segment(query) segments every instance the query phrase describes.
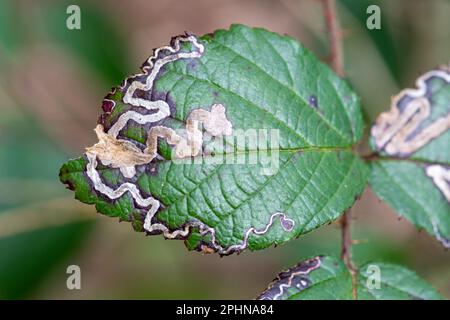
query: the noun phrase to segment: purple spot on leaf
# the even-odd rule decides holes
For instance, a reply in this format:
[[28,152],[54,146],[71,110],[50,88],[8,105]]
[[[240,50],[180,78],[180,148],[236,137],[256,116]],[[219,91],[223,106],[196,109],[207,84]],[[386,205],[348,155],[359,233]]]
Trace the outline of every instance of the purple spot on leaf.
[[102,108],[104,112],[110,113],[112,110],[115,104],[114,101],[110,100],[105,100],[107,99],[103,100],[102,104]]
[[280,220],[282,228],[286,231],[291,231],[293,229],[294,225],[294,221],[290,219],[287,219],[283,217]]
[[313,108],[317,108],[318,106],[318,100],[316,96],[315,95],[311,95],[308,100],[310,106],[315,107]]

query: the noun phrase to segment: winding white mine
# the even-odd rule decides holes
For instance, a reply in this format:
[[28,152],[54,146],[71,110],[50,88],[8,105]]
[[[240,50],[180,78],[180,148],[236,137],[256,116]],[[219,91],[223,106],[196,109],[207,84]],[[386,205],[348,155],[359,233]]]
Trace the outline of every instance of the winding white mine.
[[433,180],[435,184],[440,190],[447,200],[449,203],[450,201],[450,168],[446,167],[442,165],[431,165],[426,167],[426,174]]
[[443,237],[439,229],[439,225],[436,219],[432,219],[432,225],[433,231],[437,240],[446,248],[450,248],[450,239]]
[[[375,143],[378,150],[384,150],[388,154],[394,156],[408,156],[423,147],[433,139],[438,137],[450,129],[450,113],[433,120],[433,122],[425,126],[422,124],[428,120],[432,113],[431,106],[429,99],[426,95],[427,91],[427,81],[435,77],[442,79],[449,85],[450,83],[450,69],[447,67],[440,70],[434,70],[427,73],[417,79],[417,89],[407,89],[400,92],[392,101],[391,111],[380,114],[377,120],[371,131]],[[436,187],[440,190],[448,202],[450,202],[450,168],[441,164],[430,165],[425,167],[425,172],[427,176],[431,178]],[[450,240],[441,236],[437,222],[433,220],[432,223],[434,232],[438,240],[446,247],[450,247]],[[404,101],[405,105],[401,105],[404,98],[409,99]]]
[[[293,267],[285,271],[281,272],[262,294],[257,299],[264,300],[277,300],[285,294],[286,290],[296,287],[296,289],[301,290],[306,288],[309,286],[309,282],[301,278],[303,276],[307,276],[313,271],[321,267],[322,262],[320,257],[317,257],[304,261]],[[297,286],[295,285],[294,280],[299,277]]]
[[[96,131],[99,141],[96,145],[87,149],[86,155],[88,160],[87,174],[96,190],[111,199],[116,199],[128,192],[140,207],[149,208],[144,221],[144,229],[150,233],[161,231],[165,237],[171,239],[179,237],[183,238],[187,237],[192,227],[198,227],[202,235],[211,234],[212,238],[211,245],[214,250],[223,255],[242,250],[248,247],[249,238],[251,234],[262,235],[268,232],[269,228],[273,225],[275,218],[279,218],[282,229],[288,232],[293,230],[295,222],[283,213],[279,212],[272,214],[266,226],[259,230],[251,227],[246,231],[242,243],[224,248],[217,243],[214,229],[207,226],[199,221],[191,221],[182,228],[172,232],[164,225],[160,223],[152,223],[153,219],[160,206],[160,202],[152,197],[144,198],[136,185],[132,183],[123,183],[116,190],[104,184],[96,168],[98,159],[105,165],[118,168],[125,177],[132,178],[136,174],[135,166],[148,163],[157,157],[157,137],[166,139],[168,143],[174,145],[176,157],[196,156],[202,148],[202,134],[197,125],[202,122],[206,132],[214,136],[228,135],[232,134],[232,126],[225,114],[225,107],[220,104],[213,105],[210,111],[199,109],[193,109],[186,121],[186,127],[187,137],[179,136],[173,129],[162,126],[154,126],[150,128],[147,139],[147,147],[143,152],[128,140],[116,139],[120,132],[127,124],[131,120],[143,125],[149,123],[155,123],[171,115],[168,103],[162,100],[152,101],[135,97],[136,90],[151,91],[156,77],[163,66],[168,63],[181,59],[191,59],[200,58],[204,51],[204,46],[193,36],[181,36],[174,39],[173,46],[166,46],[155,50],[154,55],[148,59],[147,64],[143,69],[144,73],[133,76],[148,75],[144,83],[134,80],[127,89],[123,98],[123,102],[136,107],[142,107],[156,112],[144,115],[132,110],[123,113],[105,134],[102,125],[97,126]],[[181,51],[181,42],[191,42],[193,49],[188,52]],[[170,54],[161,58],[157,57],[162,50],[170,52]],[[126,79],[121,89],[126,87],[127,81]]]
[[276,212],[270,216],[269,221],[263,229],[259,230],[255,229],[254,227],[250,227],[246,232],[243,239],[242,243],[231,246],[225,249],[218,245],[216,239],[215,234],[215,230],[211,228],[201,228],[201,235],[211,234],[213,248],[220,254],[223,255],[227,255],[233,252],[241,251],[248,247],[248,241],[251,234],[259,235],[263,235],[267,233],[274,222],[275,218],[279,217],[280,222],[281,226],[284,231],[288,232],[292,231],[295,225],[295,221],[287,217],[284,213],[280,212]]
[[[148,59],[142,75],[146,75],[150,69],[151,70],[146,79],[145,84],[138,81],[133,81],[127,90],[123,98],[124,103],[139,107],[143,107],[149,110],[157,110],[156,114],[144,115],[131,111],[122,114],[114,125],[108,130],[108,134],[116,137],[129,120],[133,120],[140,124],[153,123],[162,120],[170,115],[170,111],[169,106],[166,101],[161,100],[153,101],[135,97],[134,96],[136,90],[149,91],[153,89],[153,84],[156,77],[163,66],[168,63],[181,59],[189,59],[200,58],[204,51],[204,46],[198,42],[196,37],[192,36],[186,37],[177,37],[174,41],[174,47],[166,46],[156,49],[153,56]],[[182,42],[190,42],[196,50],[185,52],[180,51]],[[158,56],[162,50],[171,52],[171,54],[159,59]]]
[[[424,146],[431,140],[439,136],[446,131],[450,129],[450,113],[437,119],[414,135],[414,133],[424,121],[428,119],[431,114],[431,106],[429,101],[426,96],[427,89],[427,85],[426,81],[434,77],[438,77],[450,84],[450,73],[440,70],[434,70],[425,74],[417,79],[417,89],[407,89],[400,92],[392,101],[391,111],[382,113],[377,119],[375,124],[372,128],[371,132],[378,150],[384,149],[387,154],[392,155],[400,155],[411,154]],[[407,96],[412,99],[401,109],[399,105],[400,101]]]

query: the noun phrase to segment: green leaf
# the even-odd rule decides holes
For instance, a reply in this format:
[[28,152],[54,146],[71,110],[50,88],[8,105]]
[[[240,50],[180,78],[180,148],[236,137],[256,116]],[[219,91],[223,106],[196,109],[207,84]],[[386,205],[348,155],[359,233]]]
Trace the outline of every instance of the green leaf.
[[[412,271],[401,266],[385,263],[376,262],[363,265],[360,269],[358,275],[358,282],[357,286],[358,292],[358,299],[363,300],[438,300],[442,298],[436,290]],[[377,285],[374,277],[379,272],[381,282]]]
[[450,247],[450,134],[450,72],[446,69],[429,71],[417,80],[417,89],[411,89],[405,90],[393,98],[391,110],[379,116],[371,131],[373,149],[379,154],[371,164],[370,184],[377,195],[393,207],[400,215],[405,217],[417,226],[426,230],[433,235],[446,247]]
[[313,258],[299,262],[296,266],[282,272],[270,283],[268,287],[257,299],[264,300],[348,300],[353,299],[352,290],[352,279],[350,274],[342,261],[330,256],[318,256]]
[[[354,299],[353,293],[352,278],[342,261],[332,257],[324,256],[319,256],[300,262],[294,267],[280,273],[269,286],[258,298],[262,300],[347,300]],[[356,276],[356,284],[357,300],[384,300],[388,299],[399,300],[426,299],[430,300],[441,299],[440,295],[428,284],[413,272],[403,267],[384,263],[374,262],[363,265],[359,270]]]
[[81,158],[70,161],[63,166],[60,173],[61,181],[75,191],[76,198],[83,202],[95,204],[98,212],[132,222],[136,230],[152,234],[163,233],[166,238],[184,239],[188,248],[225,255],[247,249],[256,250],[285,242],[335,220],[351,205],[365,187],[367,167],[350,149],[361,138],[363,126],[359,101],[347,84],[293,39],[263,30],[236,25],[229,30],[223,30],[198,38],[189,34],[172,39],[171,46],[158,49],[143,66],[144,73],[127,79],[104,99],[103,106],[104,112],[96,129],[100,141]]

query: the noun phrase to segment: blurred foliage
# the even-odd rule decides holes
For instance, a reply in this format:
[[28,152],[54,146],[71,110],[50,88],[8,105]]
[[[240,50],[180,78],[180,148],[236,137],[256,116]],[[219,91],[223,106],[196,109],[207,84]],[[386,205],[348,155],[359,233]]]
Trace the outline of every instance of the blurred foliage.
[[[367,12],[367,8],[371,5],[383,6],[383,1],[381,0],[376,1],[372,0],[361,0],[357,1],[351,0],[342,0],[342,4],[357,20],[361,29],[365,31],[366,34],[374,44],[379,52],[394,78],[398,81],[402,64],[400,59],[402,52],[399,53],[395,45],[393,37],[390,31],[390,26],[385,24],[381,29],[376,29],[370,30],[366,28],[366,21],[368,16]],[[380,18],[383,23],[388,18],[382,9]]]
[[[106,15],[101,6],[92,6],[92,2],[86,1],[57,1],[59,2],[43,5],[40,9],[40,20],[47,35],[60,46],[68,50],[71,54],[75,55],[78,60],[92,70],[95,76],[100,76],[105,83],[118,84],[131,72],[127,65],[126,54],[126,46],[122,45],[126,43],[126,39],[110,18]],[[65,26],[67,17],[66,10],[68,6],[75,4],[80,6],[82,15],[82,30],[71,30],[60,26]]]
[[[85,114],[96,113],[103,96],[127,74],[133,73],[150,53],[151,48],[166,44],[170,37],[187,29],[201,35],[237,22],[293,35],[324,60],[324,30],[320,0],[244,1],[193,0],[184,2],[166,1],[24,1],[2,0],[0,4],[0,200],[0,298],[254,298],[280,270],[319,253],[338,256],[340,252],[340,234],[337,224],[326,227],[279,247],[256,253],[247,252],[238,256],[222,258],[186,252],[183,244],[154,237],[150,239],[134,233],[129,226],[95,214],[93,210],[77,204],[70,193],[62,188],[57,177],[60,165],[72,155],[82,152],[82,145],[72,144],[73,140],[92,137],[96,119],[78,121]],[[350,81],[360,95],[369,119],[388,108],[390,96],[398,91],[399,87],[411,86],[419,74],[449,60],[450,44],[450,1],[444,0],[373,0],[342,0],[340,8],[345,41],[346,67]],[[389,208],[379,203],[370,192],[366,192],[355,209],[354,238],[363,241],[353,247],[357,264],[372,260],[404,264],[429,281],[446,296],[450,297],[450,257],[429,235],[417,233],[411,225],[398,220]],[[24,76],[23,66],[32,63],[37,47],[48,53],[48,62],[51,66],[56,55],[69,65],[57,64],[61,79],[83,76],[79,88],[60,92],[44,86],[37,87]],[[365,28],[366,7],[368,2],[380,5],[382,14],[382,30],[370,31]],[[70,264],[81,265],[83,290],[77,292],[66,289],[66,267]],[[78,4],[81,9],[82,29],[70,31],[66,29],[67,4]],[[60,120],[61,112],[74,122],[77,135],[63,127],[56,135],[49,129]],[[58,95],[57,109],[48,109],[44,100],[28,96],[35,88],[44,98]],[[63,219],[47,226],[33,223],[45,216]],[[45,74],[36,73],[30,78],[46,83]],[[83,101],[68,109],[65,103]],[[94,229],[94,220],[86,220],[86,214],[97,221]]]
[[19,49],[20,44],[22,39],[22,28],[20,24],[15,24],[18,20],[18,13],[17,8],[11,5],[11,1],[0,1],[0,44],[2,49],[5,53],[10,55],[16,53]]
[[[10,220],[4,218],[18,213],[31,204],[45,202],[65,195],[64,191],[55,180],[55,170],[65,158],[64,154],[45,136],[33,119],[26,116],[7,116],[0,121],[2,133],[0,137],[0,223],[2,232],[14,227]],[[93,221],[86,222],[77,222],[54,227],[45,227],[20,233],[3,237],[0,231],[0,298],[6,298],[10,299],[27,297],[34,292],[40,283],[61,260],[68,257],[83,244],[83,240]],[[44,214],[50,213],[35,209],[31,214],[41,219]],[[34,220],[30,216],[22,214],[23,219]],[[53,215],[65,214],[59,210],[51,213]],[[10,222],[9,226],[4,224]]]
[[14,299],[28,297],[33,291],[43,277],[47,276],[62,259],[69,257],[74,250],[82,244],[81,242],[86,233],[89,229],[91,223],[87,222],[68,224],[59,227],[51,228],[44,228],[21,234],[5,238],[0,241],[0,254],[8,259],[0,259],[0,298],[5,299]]

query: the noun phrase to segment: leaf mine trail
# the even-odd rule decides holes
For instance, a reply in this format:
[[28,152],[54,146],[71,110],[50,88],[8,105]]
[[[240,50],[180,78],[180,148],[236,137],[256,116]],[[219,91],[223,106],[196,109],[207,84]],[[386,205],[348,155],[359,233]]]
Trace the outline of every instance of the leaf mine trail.
[[391,110],[380,115],[372,129],[371,133],[375,141],[378,150],[384,150],[387,154],[392,155],[406,156],[411,154],[423,147],[433,139],[450,129],[450,113],[447,114],[435,120],[426,126],[421,127],[422,123],[430,118],[432,109],[430,101],[426,96],[429,89],[427,83],[432,77],[442,78],[445,82],[450,83],[450,74],[444,71],[438,70],[434,70],[429,72],[418,78],[417,83],[418,89],[406,89],[393,98]]
[[[432,107],[429,95],[430,90],[429,85],[430,80],[434,78],[442,79],[447,86],[450,85],[450,73],[445,70],[433,70],[419,77],[416,82],[418,89],[405,89],[393,98],[391,110],[382,114],[377,118],[376,122],[371,131],[377,150],[382,151],[391,156],[398,156],[406,158],[410,156],[415,152],[427,145],[430,141],[439,137],[450,129],[450,112],[436,119],[430,120],[432,113]],[[450,203],[450,170],[447,166],[436,164],[426,166],[425,171],[427,176],[431,178],[437,187]]]
[[321,263],[322,257],[318,256],[304,261],[302,261],[295,266],[287,270],[280,273],[273,281],[268,287],[257,299],[260,300],[277,300],[281,299],[283,295],[287,294],[287,290],[294,288],[299,292],[308,288],[311,284],[308,275],[313,271],[321,267]]
[[[128,192],[139,206],[148,209],[145,218],[143,227],[149,234],[162,233],[167,239],[186,238],[189,234],[192,227],[198,227],[202,236],[210,234],[212,239],[209,245],[215,251],[222,255],[227,255],[247,248],[250,235],[265,235],[278,217],[283,231],[289,232],[294,228],[295,222],[283,213],[277,211],[271,215],[265,227],[261,229],[250,227],[245,233],[242,242],[225,248],[220,245],[216,239],[216,230],[197,220],[191,221],[179,229],[171,231],[167,226],[156,221],[155,215],[160,207],[160,201],[152,197],[143,197],[137,185],[129,182],[121,184],[118,188],[114,189],[104,183],[97,169],[98,160],[104,165],[119,169],[125,178],[133,178],[136,174],[135,166],[149,163],[157,157],[157,146],[158,138],[164,138],[169,144],[174,145],[174,154],[178,158],[197,156],[201,149],[203,141],[202,132],[199,128],[200,122],[207,133],[214,137],[233,134],[232,123],[226,118],[225,107],[221,104],[215,104],[211,106],[211,111],[200,109],[195,109],[191,111],[186,121],[186,137],[179,135],[171,128],[163,126],[152,126],[147,135],[146,149],[142,150],[130,141],[117,138],[120,132],[131,120],[141,125],[158,122],[170,116],[170,109],[168,103],[163,100],[152,101],[136,96],[136,92],[140,91],[151,92],[156,78],[162,67],[168,63],[181,59],[196,59],[201,57],[204,51],[204,46],[200,44],[194,35],[176,37],[173,41],[173,46],[167,46],[156,49],[153,56],[149,58],[143,68],[143,74],[137,74],[130,78],[136,78],[146,77],[144,82],[135,79],[126,89],[129,78],[125,80],[120,88],[126,91],[122,102],[137,107],[141,107],[154,112],[149,114],[142,114],[133,110],[122,113],[105,134],[102,124],[97,125],[95,131],[100,141],[87,149],[86,154],[88,161],[86,173],[93,185],[94,189],[112,200],[118,199]],[[193,48],[187,52],[182,51],[182,42],[189,42]],[[110,112],[115,108],[114,100],[104,99],[111,104]],[[160,52],[169,52],[170,54],[160,57]]]
[[[371,130],[375,153],[382,155],[374,163],[371,184],[375,192],[401,214],[405,216],[418,226],[425,229],[446,247],[450,248],[450,231],[448,222],[450,218],[450,160],[449,156],[450,134],[450,70],[446,65],[438,69],[430,71],[417,78],[415,89],[405,89],[393,98],[390,111],[382,113],[377,119]],[[382,177],[388,173],[392,177]],[[395,184],[389,185],[388,180]],[[428,196],[422,197],[423,193]]]

